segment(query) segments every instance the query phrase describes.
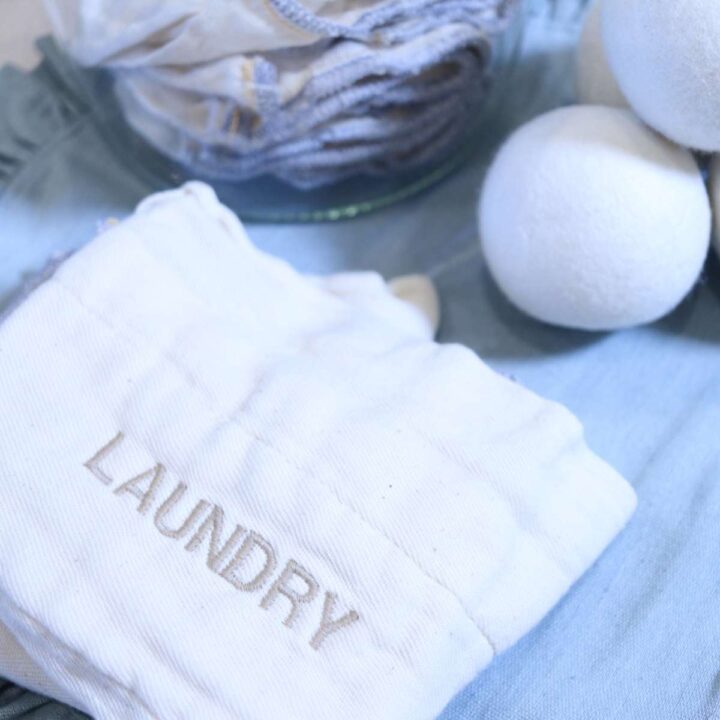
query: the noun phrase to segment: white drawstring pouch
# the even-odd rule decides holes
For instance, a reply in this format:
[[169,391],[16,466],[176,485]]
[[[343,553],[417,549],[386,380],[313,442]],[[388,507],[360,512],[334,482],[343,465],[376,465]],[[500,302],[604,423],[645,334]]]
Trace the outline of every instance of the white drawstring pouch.
[[490,371],[469,349],[435,344],[419,312],[399,300],[338,292],[332,281],[303,278],[285,264],[253,249],[236,218],[199,184],[145,200],[133,217],[108,230],[64,264],[0,325],[0,457],[0,621],[41,680],[95,718],[241,718],[245,720],[432,719],[475,674],[537,623],[606,547],[632,513],[636,497],[624,480],[586,448],[578,422],[567,412]]

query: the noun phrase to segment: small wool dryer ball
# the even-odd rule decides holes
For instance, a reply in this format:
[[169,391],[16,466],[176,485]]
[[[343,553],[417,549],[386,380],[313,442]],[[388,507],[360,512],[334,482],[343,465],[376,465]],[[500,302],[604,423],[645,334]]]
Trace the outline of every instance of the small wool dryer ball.
[[649,124],[677,143],[699,150],[720,151],[720,1],[711,0],[602,0],[602,34],[607,57],[623,93],[636,112]]
[[576,89],[578,101],[583,104],[595,104],[627,108],[628,104],[620,89],[608,63],[602,39],[601,28],[601,0],[596,0],[586,14],[577,50],[576,63]]
[[522,127],[504,145],[488,173],[480,203],[479,214],[481,240],[489,269],[506,296],[523,311],[548,323],[590,330],[610,330],[653,321],[673,309],[693,286],[701,270],[709,246],[711,211],[702,176],[690,151],[675,146],[642,124],[630,111],[597,106],[578,106],[555,110]]

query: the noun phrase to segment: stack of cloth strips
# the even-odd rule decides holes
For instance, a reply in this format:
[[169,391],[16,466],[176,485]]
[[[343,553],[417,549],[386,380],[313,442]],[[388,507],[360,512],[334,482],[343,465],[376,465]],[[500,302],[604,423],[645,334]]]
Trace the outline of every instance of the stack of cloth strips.
[[239,181],[270,173],[298,187],[316,187],[358,174],[393,174],[428,165],[450,152],[465,137],[488,86],[493,50],[514,16],[517,0],[311,0],[301,3],[297,0],[190,0],[152,4],[139,0],[118,3],[106,0],[47,0],[56,36],[80,65],[112,69],[116,96],[130,125],[160,151],[205,176]]

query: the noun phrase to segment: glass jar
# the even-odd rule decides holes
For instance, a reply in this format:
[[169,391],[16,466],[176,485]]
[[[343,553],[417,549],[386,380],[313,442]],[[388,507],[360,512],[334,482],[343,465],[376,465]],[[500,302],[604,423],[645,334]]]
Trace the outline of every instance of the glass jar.
[[58,51],[55,63],[66,76],[66,81],[91,108],[95,120],[121,161],[132,163],[135,172],[143,174],[150,187],[157,190],[175,186],[189,179],[201,179],[211,184],[223,202],[230,206],[246,221],[267,222],[315,222],[347,219],[391,205],[428,189],[474,158],[487,156],[511,128],[544,110],[562,103],[568,94],[568,78],[572,76],[566,59],[548,62],[548,52],[556,38],[560,44],[570,36],[576,36],[585,0],[516,0],[516,10],[506,31],[497,37],[492,53],[488,88],[461,139],[446,155],[419,168],[390,175],[356,175],[335,183],[310,189],[301,189],[268,175],[237,182],[209,176],[196,168],[172,160],[152,146],[126,122],[115,91],[115,80],[111,72],[81,69]]
[[[459,77],[447,76],[452,85],[446,89],[443,71],[446,54],[432,58],[440,36],[446,38],[441,47],[464,47],[452,44],[483,35],[456,31],[470,26],[457,24],[434,25],[432,41],[395,44],[394,35],[381,53],[395,53],[395,47],[404,48],[393,63],[402,58],[402,84],[384,82],[385,61],[367,60],[374,55],[363,52],[363,71],[337,94],[336,73],[345,74],[356,47],[369,48],[376,42],[375,31],[360,43],[340,42],[341,58],[334,56],[338,46],[328,40],[308,47],[309,53],[327,67],[311,80],[330,78],[328,99],[359,93],[366,99],[346,114],[340,108],[331,125],[313,125],[336,132],[335,118],[348,119],[357,126],[371,119],[374,107],[382,107],[382,120],[374,125],[380,134],[371,174],[350,174],[366,165],[362,153],[363,136],[356,134],[351,149],[357,151],[358,161],[342,156],[348,176],[336,182],[302,188],[267,175],[250,177],[242,168],[254,160],[255,137],[270,139],[272,153],[287,154],[284,136],[302,144],[306,138],[299,129],[305,113],[312,114],[313,108],[305,95],[301,106],[286,113],[282,104],[265,113],[271,82],[257,72],[244,73],[246,60],[241,56],[232,61],[232,78],[239,77],[238,67],[243,70],[243,80],[235,92],[252,97],[239,103],[217,101],[222,96],[177,92],[149,78],[157,69],[139,75],[134,71],[83,70],[64,58],[64,70],[70,87],[86,101],[97,124],[122,161],[130,161],[137,172],[143,172],[154,190],[172,186],[191,178],[211,182],[220,197],[246,219],[273,221],[332,220],[351,217],[392,203],[423,190],[451,172],[468,156],[467,143],[481,127],[494,90],[485,87],[492,77],[497,81],[512,63],[520,38],[522,0],[504,0],[498,5],[511,21],[503,32],[491,31],[490,60],[486,60],[483,44],[457,58]],[[237,106],[238,127],[193,119],[184,131],[184,118],[195,98],[203,111],[219,109],[218,117],[233,117],[227,110]],[[245,124],[252,106],[261,107],[259,132]],[[269,54],[265,65],[283,68],[288,57]],[[480,28],[496,25],[495,15],[478,14]],[[443,128],[438,143],[430,134],[434,126],[424,126],[425,118]],[[384,19],[382,32],[397,33],[406,29]],[[426,62],[416,64],[407,50],[409,46],[417,53],[426,51]],[[419,23],[425,25],[420,14],[409,27],[413,38]],[[386,145],[394,151],[386,157],[377,155],[377,148]],[[385,142],[387,125],[394,125],[393,140]],[[428,74],[414,75],[411,66],[428,68]],[[450,2],[448,12],[451,20],[458,12]],[[169,104],[180,95],[178,106],[171,113]],[[278,117],[284,130],[274,135]],[[414,126],[404,139],[405,124]],[[393,11],[393,3],[376,7]],[[320,161],[327,159],[324,142]],[[429,160],[419,164],[426,149]],[[171,70],[174,84],[180,73]],[[413,115],[417,106],[425,115]],[[429,144],[423,144],[422,135],[428,135]],[[432,8],[442,10],[442,3],[435,3]],[[248,154],[242,155],[242,147],[250,147]],[[306,157],[299,155],[300,168]],[[143,85],[149,88],[143,98]],[[370,74],[371,67],[381,74]],[[445,126],[456,128],[446,133]]]

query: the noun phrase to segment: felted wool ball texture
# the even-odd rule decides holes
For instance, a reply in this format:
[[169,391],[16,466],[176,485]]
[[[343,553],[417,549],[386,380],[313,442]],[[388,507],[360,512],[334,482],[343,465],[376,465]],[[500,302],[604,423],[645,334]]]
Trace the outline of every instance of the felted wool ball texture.
[[692,154],[651,131],[628,110],[596,106],[577,106],[556,110],[532,121],[513,134],[499,152],[486,178],[479,209],[480,236],[488,268],[502,291],[519,308],[539,320],[567,327],[591,330],[611,330],[654,321],[672,310],[696,283],[708,251],[712,216],[704,181]]
[[610,65],[624,95],[641,118],[675,142],[697,150],[720,151],[720,2],[711,0],[602,0],[602,32],[604,45]]

